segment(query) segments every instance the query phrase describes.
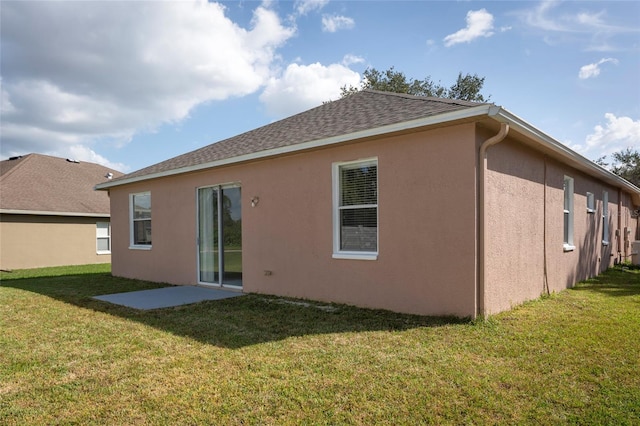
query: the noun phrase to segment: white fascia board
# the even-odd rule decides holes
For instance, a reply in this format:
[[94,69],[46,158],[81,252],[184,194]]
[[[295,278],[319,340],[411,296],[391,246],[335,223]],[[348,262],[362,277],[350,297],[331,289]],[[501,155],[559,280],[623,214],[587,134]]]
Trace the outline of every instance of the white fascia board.
[[61,216],[84,217],[89,217],[110,218],[110,213],[90,213],[68,212],[44,211],[27,210],[7,209],[0,209],[0,214],[32,215],[47,216]]
[[107,182],[96,185],[95,190],[104,190],[114,187],[152,179],[197,171],[227,165],[312,149],[349,142],[350,141],[404,131],[476,117],[489,115],[496,107],[489,104],[484,104],[479,106],[398,123],[327,138],[271,149],[211,162],[126,179],[115,182]]
[[632,197],[632,202],[636,205],[640,205],[640,189],[631,183],[597,164],[569,148],[557,140],[543,132],[514,114],[500,107],[489,114],[493,118],[500,122],[505,122],[514,130],[534,140],[544,147],[552,151],[557,154],[572,166],[586,173],[601,179],[617,187],[624,189],[630,193]]

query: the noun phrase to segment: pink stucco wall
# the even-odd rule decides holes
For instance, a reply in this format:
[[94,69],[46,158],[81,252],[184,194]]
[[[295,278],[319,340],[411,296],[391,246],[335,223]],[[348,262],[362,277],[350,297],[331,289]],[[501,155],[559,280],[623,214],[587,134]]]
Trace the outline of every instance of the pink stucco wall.
[[[111,189],[112,239],[112,267],[114,275],[175,284],[194,285],[198,283],[196,234],[196,193],[198,187],[234,183],[242,186],[243,291],[327,301],[427,315],[475,316],[478,312],[477,212],[477,150],[481,142],[496,133],[468,123],[375,139],[121,186]],[[548,282],[549,291],[560,291],[607,268],[618,254],[616,234],[618,219],[636,235],[637,220],[630,218],[630,197],[510,138],[488,149],[486,200],[488,217],[485,294],[480,301],[489,315],[542,295]],[[379,254],[376,260],[333,259],[332,186],[332,164],[374,157],[378,158]],[[151,191],[153,247],[149,250],[129,249],[129,194]],[[563,252],[563,175],[575,178],[575,251]],[[609,190],[611,245],[601,245],[602,190]],[[596,194],[597,212],[586,214],[586,190]],[[261,200],[254,208],[249,201],[255,195]]]
[[[630,250],[619,237],[627,226],[632,240],[635,233],[638,220],[631,218],[631,197],[615,188],[531,149],[508,139],[488,150],[487,193],[487,205],[489,219],[486,287],[485,296],[486,314],[496,313],[546,293],[546,285],[550,292],[557,292],[573,286],[577,282],[599,274],[618,261],[630,260]],[[565,251],[563,247],[564,226],[563,217],[564,200],[563,183],[565,175],[574,178],[574,251]],[[610,244],[602,245],[603,190],[608,192]],[[587,191],[594,194],[596,211],[587,213]]]
[[[243,291],[272,294],[424,314],[472,316],[475,309],[475,128],[472,123],[452,128],[445,128],[359,143],[128,185],[111,189],[113,241],[113,274],[120,276],[180,284],[197,284],[196,211],[196,188],[203,186],[236,182],[242,185],[243,261]],[[378,157],[379,255],[377,261],[333,259],[332,190],[332,163]],[[129,193],[151,191],[153,245],[151,250],[130,250],[128,215]],[[254,195],[260,198],[259,204],[252,208],[249,201]]]

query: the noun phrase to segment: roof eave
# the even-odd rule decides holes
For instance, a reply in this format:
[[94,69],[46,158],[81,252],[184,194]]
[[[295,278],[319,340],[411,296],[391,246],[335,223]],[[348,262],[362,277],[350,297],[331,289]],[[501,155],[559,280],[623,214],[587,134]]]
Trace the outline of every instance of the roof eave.
[[0,214],[30,215],[45,216],[59,216],[82,217],[88,217],[109,218],[111,213],[94,213],[72,212],[45,211],[28,210],[12,209],[4,209],[0,208]]
[[599,178],[630,193],[634,205],[640,205],[640,189],[626,180],[596,164],[502,107],[491,104],[483,104],[478,106],[422,118],[355,132],[257,152],[224,159],[120,180],[113,182],[105,182],[95,186],[95,190],[107,190],[114,187],[165,177],[260,159],[339,144],[347,142],[436,125],[449,123],[466,119],[487,116],[499,122],[509,123],[511,129],[533,140],[559,157],[572,166],[586,173]]
[[270,157],[329,146],[366,138],[374,137],[399,132],[476,117],[489,115],[496,107],[491,104],[483,104],[478,106],[422,118],[336,136],[257,152],[181,168],[124,179],[113,182],[105,182],[95,186],[95,190],[105,190],[115,187],[173,175],[186,173]]
[[488,114],[495,120],[509,124],[510,128],[527,137],[535,141],[543,147],[551,151],[575,168],[593,176],[600,178],[608,183],[625,190],[631,194],[633,204],[637,206],[640,205],[640,188],[634,185],[623,178],[613,173],[574,151],[552,137],[541,131],[529,123],[501,107]]

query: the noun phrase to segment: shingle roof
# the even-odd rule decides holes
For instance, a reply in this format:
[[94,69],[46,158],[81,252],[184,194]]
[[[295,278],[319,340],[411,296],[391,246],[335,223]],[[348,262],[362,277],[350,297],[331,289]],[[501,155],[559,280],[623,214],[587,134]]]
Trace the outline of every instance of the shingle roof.
[[38,154],[29,154],[18,158],[0,161],[0,210],[71,213],[85,215],[99,214],[100,215],[109,214],[109,198],[107,193],[93,190],[96,184],[105,181],[107,173],[112,173],[114,177],[122,176],[122,173],[97,164],[86,162],[73,162],[65,159]]
[[215,143],[128,174],[113,181],[141,177],[250,154],[356,132],[478,106],[484,104],[459,100],[415,96],[370,90],[364,90],[338,100],[331,102],[270,124]]

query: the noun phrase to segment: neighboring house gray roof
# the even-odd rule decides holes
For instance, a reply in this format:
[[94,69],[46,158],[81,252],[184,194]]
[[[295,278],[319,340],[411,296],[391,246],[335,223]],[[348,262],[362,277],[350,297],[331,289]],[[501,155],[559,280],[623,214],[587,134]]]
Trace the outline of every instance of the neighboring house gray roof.
[[324,139],[340,135],[350,134],[365,130],[479,106],[484,104],[459,100],[415,96],[370,90],[364,90],[335,101],[329,102],[317,107],[250,131],[218,142],[131,173],[112,181],[126,180],[194,166],[300,144],[311,141]]
[[112,173],[114,177],[121,177],[122,173],[97,164],[86,162],[75,162],[66,159],[38,154],[29,154],[0,162],[0,212],[5,213],[77,215],[78,216],[109,216],[110,204],[108,194],[102,191],[95,191],[94,187],[98,182],[105,182],[107,173]]

